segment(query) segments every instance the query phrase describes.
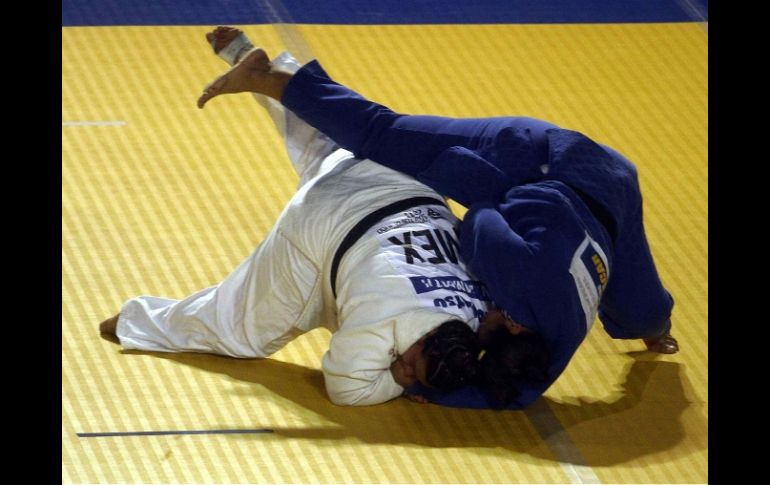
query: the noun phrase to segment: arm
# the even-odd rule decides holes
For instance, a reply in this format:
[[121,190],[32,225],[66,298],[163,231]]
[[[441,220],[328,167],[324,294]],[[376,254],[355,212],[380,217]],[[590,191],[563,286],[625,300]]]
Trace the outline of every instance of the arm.
[[400,396],[405,389],[397,383],[391,370],[392,363],[389,351],[392,349],[393,341],[392,337],[393,331],[387,321],[379,324],[348,328],[344,326],[332,336],[329,349],[323,357],[322,367],[328,395],[333,403],[340,405],[370,405],[382,403]]
[[[427,402],[447,407],[474,409],[500,409],[499,406],[495,406],[487,396],[483,389],[477,385],[469,385],[457,390],[449,392],[440,392],[417,383],[406,389],[405,394],[411,399],[423,403]],[[550,384],[533,387],[521,387],[521,394],[503,409],[512,410],[520,410],[525,408],[540,397]],[[419,396],[416,400],[413,396]]]
[[530,264],[539,246],[524,239],[519,232],[514,230],[495,205],[491,202],[484,202],[473,206],[466,214],[460,234],[461,257],[475,276],[484,283],[493,300],[502,308],[506,309],[514,320],[531,329],[536,329],[536,320],[530,309],[527,285],[533,280],[510,277],[514,275],[531,275]]
[[570,271],[574,253],[580,249],[586,237],[583,226],[570,217],[557,182],[545,182],[511,189],[504,201],[499,204],[488,202],[474,205],[466,214],[460,236],[461,255],[471,270],[486,286],[494,301],[509,314],[512,320],[539,334],[543,339],[549,354],[549,364],[546,382],[520,385],[521,394],[515,399],[512,409],[523,408],[538,398],[561,374],[586,336],[586,315],[575,279]]

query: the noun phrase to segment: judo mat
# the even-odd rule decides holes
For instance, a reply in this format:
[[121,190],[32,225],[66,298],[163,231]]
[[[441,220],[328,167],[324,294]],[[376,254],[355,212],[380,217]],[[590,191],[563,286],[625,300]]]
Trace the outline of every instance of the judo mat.
[[319,365],[331,335],[318,329],[297,339],[268,360],[241,360],[202,354],[169,354],[127,351],[98,337],[97,323],[116,313],[125,299],[142,294],[179,298],[220,281],[260,243],[298,184],[280,138],[263,108],[248,94],[219,97],[201,111],[194,104],[203,86],[227,67],[203,40],[209,25],[62,26],[62,483],[706,483],[708,479],[708,307],[707,24],[695,21],[668,22],[411,24],[239,24],[253,41],[274,55],[287,48],[304,61],[318,57],[332,76],[369,97],[403,112],[467,117],[521,115],[542,118],[582,132],[621,151],[637,164],[644,197],[647,234],[663,281],[674,296],[673,330],[682,350],[673,357],[647,354],[641,341],[612,341],[596,323],[562,377],[530,408],[522,412],[453,409],[399,399],[371,407],[337,407],[327,400]]

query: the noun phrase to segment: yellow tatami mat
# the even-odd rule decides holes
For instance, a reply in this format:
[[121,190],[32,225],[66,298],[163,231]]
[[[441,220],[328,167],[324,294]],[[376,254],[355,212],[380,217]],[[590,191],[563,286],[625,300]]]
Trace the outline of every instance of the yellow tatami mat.
[[[179,298],[220,281],[261,241],[298,184],[270,118],[250,95],[224,96],[199,111],[194,104],[202,87],[227,67],[202,39],[207,27],[93,27],[62,28],[62,482],[67,483],[702,483],[708,482],[707,36],[697,24],[600,25],[244,26],[249,37],[275,55],[289,45],[305,60],[316,55],[332,75],[367,96],[403,112],[466,116],[528,115],[581,131],[623,152],[638,165],[644,195],[647,233],[663,280],[676,299],[673,331],[683,349],[675,356],[652,356],[636,341],[613,341],[596,324],[562,378],[526,413],[452,409],[400,400],[365,408],[339,408],[326,399],[319,363],[330,336],[323,329],[304,335],[268,360],[239,360],[207,355],[128,352],[98,337],[97,323],[116,312],[127,298],[142,294]],[[240,434],[94,436],[89,433],[231,430],[254,430]]]

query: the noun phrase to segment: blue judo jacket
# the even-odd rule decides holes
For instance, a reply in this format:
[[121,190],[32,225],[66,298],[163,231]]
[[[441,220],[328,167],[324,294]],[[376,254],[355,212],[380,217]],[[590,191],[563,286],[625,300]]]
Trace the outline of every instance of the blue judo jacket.
[[[526,388],[508,408],[521,409],[537,399],[562,373],[598,315],[607,333],[613,338],[630,339],[658,336],[669,331],[673,299],[662,285],[644,234],[641,197],[635,166],[621,154],[582,135],[541,120],[524,117],[466,119],[398,114],[331,80],[316,60],[300,68],[288,84],[281,101],[287,108],[358,157],[371,160],[413,176],[441,194],[469,207],[460,229],[461,255],[473,274],[485,284],[494,301],[516,321],[542,335],[552,357],[547,383]],[[440,405],[485,408],[493,405],[478,388],[470,386],[451,393],[440,393],[424,388],[414,389]]]

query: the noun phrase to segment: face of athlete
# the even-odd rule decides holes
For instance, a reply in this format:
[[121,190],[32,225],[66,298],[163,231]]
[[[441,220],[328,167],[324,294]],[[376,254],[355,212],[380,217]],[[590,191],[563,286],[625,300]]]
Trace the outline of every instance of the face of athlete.
[[391,371],[396,382],[403,387],[407,388],[419,381],[419,382],[427,387],[431,387],[427,381],[427,360],[423,354],[423,349],[425,340],[429,334],[428,333],[411,346],[391,365]]

